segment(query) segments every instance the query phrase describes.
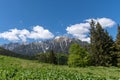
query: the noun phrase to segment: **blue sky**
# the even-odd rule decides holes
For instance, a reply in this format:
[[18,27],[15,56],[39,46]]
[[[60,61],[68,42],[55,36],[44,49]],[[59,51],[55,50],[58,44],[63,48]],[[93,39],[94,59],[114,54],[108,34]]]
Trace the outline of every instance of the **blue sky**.
[[[27,41],[31,40],[46,39],[46,35],[48,34],[48,37],[51,38],[57,36],[68,34],[70,34],[76,37],[81,38],[78,32],[76,35],[74,32],[70,32],[69,30],[65,30],[69,27],[73,27],[77,24],[80,24],[75,28],[81,27],[81,23],[86,23],[85,20],[93,18],[97,20],[98,18],[103,20],[104,18],[106,20],[111,19],[109,20],[116,22],[113,24],[109,26],[113,26],[109,28],[108,25],[106,28],[110,34],[115,40],[117,24],[119,24],[120,22],[120,5],[119,7],[120,0],[0,0],[0,43],[3,44],[1,43],[16,42],[17,40],[17,39],[15,37],[19,34],[23,37],[18,36],[21,38],[18,40],[19,41]],[[12,36],[16,36],[14,37],[14,39],[16,40],[8,39],[4,36],[6,34]],[[19,32],[18,34],[14,35],[10,35],[12,31],[12,29],[14,33],[15,28]],[[45,38],[43,35],[40,31],[41,28],[45,34]],[[25,34],[21,34],[20,32],[25,30],[26,30]],[[25,38],[27,33],[30,34],[29,37]],[[43,36],[41,36],[37,35],[39,34]],[[7,34],[7,31],[8,32],[10,33]],[[23,40],[23,38],[25,39],[27,40]],[[36,36],[36,37],[34,36],[35,34]]]

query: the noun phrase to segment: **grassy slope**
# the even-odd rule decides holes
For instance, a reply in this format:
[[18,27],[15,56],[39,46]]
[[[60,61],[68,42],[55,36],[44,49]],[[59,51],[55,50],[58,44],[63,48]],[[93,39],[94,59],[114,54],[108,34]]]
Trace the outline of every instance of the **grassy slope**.
[[67,79],[72,80],[78,80],[82,79],[87,80],[91,79],[92,80],[105,80],[109,79],[116,80],[120,79],[120,68],[112,67],[106,68],[108,67],[94,67],[78,68],[70,68],[67,66],[58,66],[42,63],[40,63],[36,61],[25,60],[17,58],[2,56],[0,54],[0,80],[25,80],[29,79],[34,80],[32,79],[41,80],[69,80]]

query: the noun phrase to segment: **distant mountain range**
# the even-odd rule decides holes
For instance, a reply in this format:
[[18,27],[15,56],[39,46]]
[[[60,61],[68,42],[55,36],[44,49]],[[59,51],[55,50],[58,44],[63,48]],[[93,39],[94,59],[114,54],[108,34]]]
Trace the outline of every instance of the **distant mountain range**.
[[[36,59],[34,58],[33,57],[28,55],[16,54],[16,53],[5,49],[1,47],[0,48],[0,55],[8,56],[20,58],[27,59]],[[2,58],[1,57],[1,59],[2,59]]]
[[19,54],[26,55],[33,55],[39,53],[44,53],[49,51],[52,50],[56,53],[68,53],[69,48],[72,43],[76,43],[79,44],[84,47],[89,45],[88,44],[87,42],[83,42],[80,40],[76,38],[71,38],[64,36],[60,36],[53,39],[49,40],[47,40],[38,42],[26,43],[27,44],[14,43],[4,44],[0,47],[4,47],[3,48],[14,52]]

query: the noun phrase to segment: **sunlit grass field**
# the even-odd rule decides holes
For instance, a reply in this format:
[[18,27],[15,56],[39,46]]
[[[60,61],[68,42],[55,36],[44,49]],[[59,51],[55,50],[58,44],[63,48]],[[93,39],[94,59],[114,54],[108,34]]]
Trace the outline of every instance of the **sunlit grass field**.
[[26,60],[17,58],[2,56],[0,54],[0,80],[120,80],[120,68],[114,67],[89,67],[81,68],[83,67],[79,68],[70,68],[67,66],[63,66],[47,64],[38,62],[39,61]]

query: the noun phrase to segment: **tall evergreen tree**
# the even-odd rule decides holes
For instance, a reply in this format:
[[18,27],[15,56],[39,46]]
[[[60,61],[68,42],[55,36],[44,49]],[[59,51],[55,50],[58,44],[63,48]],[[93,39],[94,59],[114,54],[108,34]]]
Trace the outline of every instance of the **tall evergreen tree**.
[[[113,56],[114,60],[113,61],[115,61],[115,59],[117,64],[116,65],[120,67],[120,26],[118,26],[118,31],[115,43],[115,51]],[[115,63],[116,62],[114,62],[114,63]]]
[[91,43],[91,56],[92,64],[96,66],[109,66],[111,62],[111,58],[112,50],[113,41],[111,36],[109,36],[108,32],[104,30],[100,24],[98,22],[95,26],[95,22],[92,20],[90,25],[91,25],[90,33]]
[[97,55],[94,53],[97,53],[96,48],[96,39],[95,38],[96,36],[95,23],[92,19],[90,25],[91,26],[90,31],[90,43],[91,41],[90,47],[91,59],[91,63],[92,65],[96,65],[96,62],[93,61],[97,58]]

